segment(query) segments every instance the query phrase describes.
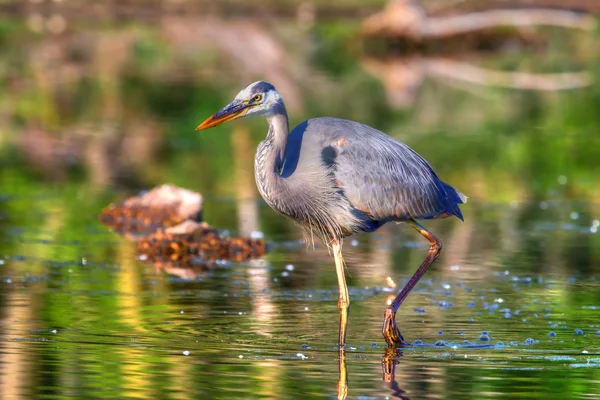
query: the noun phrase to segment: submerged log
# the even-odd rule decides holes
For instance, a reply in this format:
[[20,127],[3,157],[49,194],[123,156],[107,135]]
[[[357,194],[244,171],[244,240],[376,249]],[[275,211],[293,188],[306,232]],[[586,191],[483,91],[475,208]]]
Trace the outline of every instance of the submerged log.
[[260,257],[266,253],[265,240],[225,236],[204,222],[200,222],[202,207],[202,196],[198,193],[168,185],[164,185],[142,194],[105,208],[100,215],[101,222],[115,231],[138,242],[138,254],[142,260],[168,272],[186,278],[195,277],[212,269],[220,260],[241,261]]

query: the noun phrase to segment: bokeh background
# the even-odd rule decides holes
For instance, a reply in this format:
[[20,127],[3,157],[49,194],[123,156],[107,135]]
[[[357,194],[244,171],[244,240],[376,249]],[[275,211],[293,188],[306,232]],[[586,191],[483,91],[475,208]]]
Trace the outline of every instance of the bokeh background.
[[[399,362],[396,387],[381,381],[380,317],[393,287],[387,276],[401,284],[423,259],[426,244],[402,226],[387,226],[373,235],[352,237],[347,244],[352,306],[348,339],[356,352],[349,361],[349,395],[354,396],[425,398],[546,398],[600,394],[598,346],[600,247],[600,52],[599,3],[594,0],[424,0],[420,1],[346,0],[215,1],[161,0],[152,1],[0,0],[0,392],[3,398],[294,398],[335,396],[337,379],[337,301],[335,271],[325,248],[306,249],[299,228],[270,210],[258,197],[254,182],[253,153],[268,129],[263,120],[247,120],[201,132],[193,130],[200,122],[229,102],[242,87],[255,80],[271,81],[284,97],[292,126],[316,115],[352,119],[375,127],[410,145],[431,163],[440,177],[469,196],[464,222],[445,220],[427,224],[445,241],[444,254],[405,305],[404,336],[432,343],[439,339],[477,341],[481,330],[493,332],[493,342],[515,343],[511,349],[491,353],[468,349],[458,357],[439,352],[409,353]],[[211,272],[157,269],[137,259],[135,244],[108,231],[96,220],[101,209],[110,203],[165,182],[203,193],[205,221],[234,235],[263,235],[273,250],[263,259],[249,263],[223,263]],[[509,23],[474,30],[465,28],[483,15],[484,22],[497,17]],[[528,336],[540,341],[533,356],[519,346]],[[519,14],[541,23],[511,26]],[[548,342],[549,328],[559,332],[565,326],[565,337]],[[484,14],[499,9],[513,10],[507,14]]]

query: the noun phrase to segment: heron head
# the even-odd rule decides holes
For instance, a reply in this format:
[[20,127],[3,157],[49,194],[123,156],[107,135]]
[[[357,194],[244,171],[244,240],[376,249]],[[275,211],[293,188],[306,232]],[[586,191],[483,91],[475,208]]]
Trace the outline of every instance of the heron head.
[[249,85],[240,91],[232,102],[207,119],[198,126],[195,130],[201,130],[213,127],[234,120],[254,116],[263,116],[268,117],[279,112],[283,105],[281,97],[272,84],[262,81],[258,81]]

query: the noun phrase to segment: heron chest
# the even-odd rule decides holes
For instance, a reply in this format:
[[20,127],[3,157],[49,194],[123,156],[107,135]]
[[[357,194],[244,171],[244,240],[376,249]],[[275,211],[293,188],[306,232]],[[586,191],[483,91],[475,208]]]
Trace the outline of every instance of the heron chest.
[[347,232],[354,231],[355,219],[352,213],[352,207],[335,182],[335,178],[327,166],[322,163],[320,159],[309,159],[305,157],[295,161],[293,171],[286,169],[285,160],[279,166],[268,152],[268,146],[261,144],[258,149],[255,160],[255,176],[258,189],[261,195],[270,207],[277,212],[295,220],[304,226],[316,230],[325,231],[339,236],[341,232]]

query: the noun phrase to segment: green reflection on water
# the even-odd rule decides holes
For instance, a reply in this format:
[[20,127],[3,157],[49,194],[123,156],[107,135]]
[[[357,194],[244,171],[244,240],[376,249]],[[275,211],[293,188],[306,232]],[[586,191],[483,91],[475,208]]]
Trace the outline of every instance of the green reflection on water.
[[[381,360],[384,345],[379,332],[383,310],[391,292],[383,291],[388,275],[401,285],[425,255],[419,239],[402,226],[390,226],[346,246],[352,302],[347,353],[349,396],[387,397],[404,390],[408,398],[565,398],[599,393],[598,308],[599,236],[590,230],[600,215],[598,207],[600,85],[563,93],[537,93],[491,89],[464,90],[440,81],[424,80],[411,107],[401,111],[388,105],[381,78],[366,72],[365,57],[353,43],[356,24],[324,22],[307,32],[290,22],[242,27],[225,20],[223,27],[249,35],[264,34],[280,46],[283,61],[263,65],[261,57],[252,58],[255,70],[216,44],[179,35],[176,26],[190,27],[185,18],[156,27],[134,23],[108,27],[75,25],[66,36],[36,35],[21,20],[3,20],[0,26],[0,79],[8,89],[0,93],[0,197],[0,225],[1,393],[18,398],[255,398],[299,398],[336,396],[338,376],[336,282],[332,261],[321,245],[314,251],[295,244],[302,236],[294,226],[259,202],[253,185],[252,152],[267,130],[263,121],[249,121],[199,134],[193,130],[197,123],[227,102],[238,88],[252,79],[272,79],[290,100],[292,124],[320,114],[355,119],[382,129],[412,146],[432,163],[439,175],[472,198],[464,209],[466,222],[436,221],[427,225],[445,241],[445,252],[401,310],[403,335],[429,343],[476,341],[482,331],[490,331],[491,343],[505,342],[504,349],[408,348],[396,367],[396,388],[382,381]],[[206,196],[205,219],[216,227],[238,231],[262,230],[276,248],[260,263],[225,265],[210,274],[189,282],[136,260],[135,245],[106,231],[95,219],[100,209],[116,198],[166,181],[202,192]],[[482,62],[491,67],[508,66],[555,73],[576,68],[598,72],[593,38],[577,36],[549,54],[486,55]],[[532,346],[520,344],[528,338],[540,341]]]

